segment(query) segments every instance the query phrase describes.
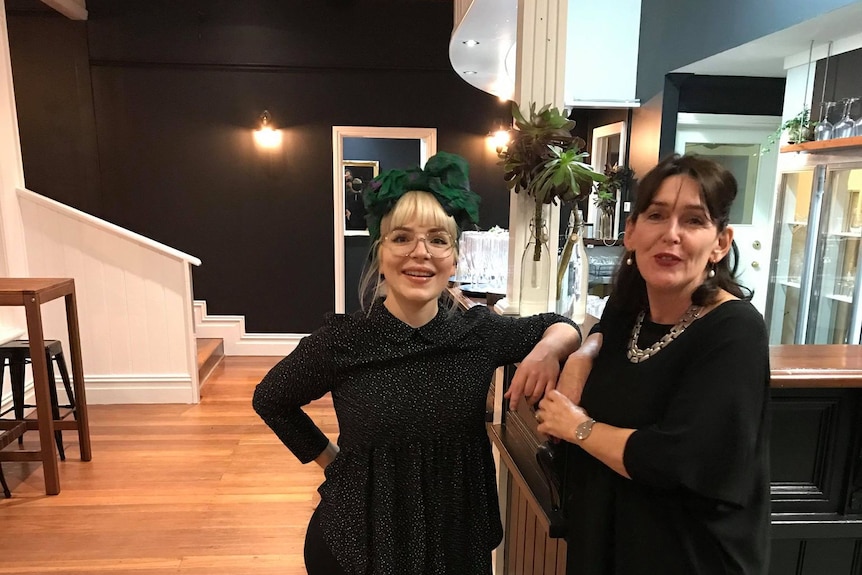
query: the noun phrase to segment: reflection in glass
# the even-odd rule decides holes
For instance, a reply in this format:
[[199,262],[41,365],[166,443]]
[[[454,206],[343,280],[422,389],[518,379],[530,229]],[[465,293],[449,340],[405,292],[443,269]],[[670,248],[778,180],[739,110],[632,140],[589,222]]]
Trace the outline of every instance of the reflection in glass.
[[342,165],[344,180],[345,230],[366,230],[365,211],[362,195],[363,187],[379,174],[379,161],[355,160],[343,160]]

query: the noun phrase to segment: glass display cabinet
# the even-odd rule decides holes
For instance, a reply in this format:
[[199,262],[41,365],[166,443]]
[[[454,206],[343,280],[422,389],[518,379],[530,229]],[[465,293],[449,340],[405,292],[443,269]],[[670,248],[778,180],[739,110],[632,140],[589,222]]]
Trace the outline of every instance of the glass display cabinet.
[[783,154],[779,164],[780,173],[766,316],[771,344],[859,344],[862,333],[862,311],[860,307],[862,280],[860,261],[862,237],[862,147],[855,146],[834,150],[815,150],[808,153]]
[[804,257],[808,236],[809,207],[814,173],[813,168],[799,171],[781,173],[775,230],[773,236],[774,243],[772,269],[770,275],[767,303],[767,323],[769,330],[771,344],[793,344],[796,340],[796,331],[800,298],[800,289],[803,272]]

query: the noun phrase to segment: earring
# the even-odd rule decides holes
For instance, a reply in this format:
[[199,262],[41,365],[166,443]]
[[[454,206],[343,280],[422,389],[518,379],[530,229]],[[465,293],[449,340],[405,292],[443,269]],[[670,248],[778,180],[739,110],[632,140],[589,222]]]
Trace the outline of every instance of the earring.
[[715,268],[716,266],[715,262],[711,262],[711,267],[708,272],[707,275],[708,278],[714,278],[716,274]]
[[630,266],[633,264],[633,260],[631,255],[629,255],[625,261],[626,265]]

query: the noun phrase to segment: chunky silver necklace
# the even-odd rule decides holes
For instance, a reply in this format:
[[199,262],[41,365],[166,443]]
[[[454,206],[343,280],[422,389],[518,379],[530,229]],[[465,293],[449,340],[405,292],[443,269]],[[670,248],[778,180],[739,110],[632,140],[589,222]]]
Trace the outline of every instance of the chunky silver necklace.
[[627,352],[627,356],[630,362],[635,363],[639,363],[645,361],[663,349],[687,329],[689,325],[700,317],[703,306],[691,305],[676,324],[671,327],[670,331],[659,340],[646,349],[641,351],[637,344],[642,325],[646,314],[646,310],[642,310],[639,314],[635,323],[631,336]]

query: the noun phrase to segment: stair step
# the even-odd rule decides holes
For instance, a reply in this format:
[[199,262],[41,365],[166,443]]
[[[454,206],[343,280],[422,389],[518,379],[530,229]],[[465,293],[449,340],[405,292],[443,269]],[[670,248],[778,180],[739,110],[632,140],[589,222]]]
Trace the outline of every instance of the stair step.
[[219,338],[197,338],[197,362],[200,384],[203,384],[206,380],[213,372],[225,356],[223,339]]

